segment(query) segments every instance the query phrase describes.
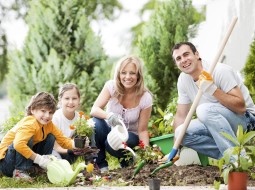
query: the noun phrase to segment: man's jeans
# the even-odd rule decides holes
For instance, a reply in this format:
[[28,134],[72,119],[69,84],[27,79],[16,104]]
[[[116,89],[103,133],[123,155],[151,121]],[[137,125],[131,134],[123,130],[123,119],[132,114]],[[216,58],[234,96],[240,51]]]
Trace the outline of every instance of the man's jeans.
[[255,131],[255,115],[248,111],[246,111],[245,116],[247,117],[248,121],[247,127],[247,131]]
[[[6,157],[1,160],[0,161],[0,172],[1,170],[3,174],[9,177],[11,177],[13,176],[13,172],[15,169],[22,170],[27,170],[31,168],[33,164],[33,160],[25,158],[25,157],[15,150],[12,143],[8,148],[8,149],[5,156]],[[41,155],[47,155],[52,153],[53,148],[55,140],[55,137],[51,134],[49,134],[45,140],[33,146],[33,138],[30,139],[27,145],[36,153],[40,154]]]
[[[113,156],[117,158],[125,158],[125,151],[122,149],[116,151],[111,148],[107,141],[107,136],[111,130],[111,129],[108,125],[104,119],[94,118],[93,117],[93,121],[95,122],[95,140],[97,148],[101,151],[98,152],[98,158],[97,156],[96,162],[99,168],[102,168],[108,166],[108,164],[106,160],[106,151]],[[133,148],[139,144],[139,136],[131,132],[129,132],[129,137],[126,143],[130,148]],[[124,159],[120,162],[120,163],[122,167],[128,166]]]
[[[210,103],[206,103],[198,106],[196,111],[197,115],[197,119],[191,120],[191,121],[187,129],[182,142],[182,145],[191,148],[195,150],[199,153],[206,155],[212,158],[219,159],[223,156],[224,151],[230,147],[234,146],[234,144],[223,136],[221,132],[227,133],[236,139],[236,133],[238,125],[242,125],[244,130],[247,130],[247,125],[249,121],[245,114],[241,115],[236,114],[220,104]],[[178,127],[175,132],[176,137],[177,137],[182,127]]]

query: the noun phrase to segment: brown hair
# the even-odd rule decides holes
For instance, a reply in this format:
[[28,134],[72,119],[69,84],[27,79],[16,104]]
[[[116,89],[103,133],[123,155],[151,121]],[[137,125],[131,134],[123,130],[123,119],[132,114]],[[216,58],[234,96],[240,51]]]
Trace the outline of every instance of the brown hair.
[[63,96],[64,93],[69,90],[75,89],[79,98],[80,98],[80,91],[76,84],[71,83],[67,83],[63,85],[59,90],[58,99],[60,100]]
[[[182,46],[185,45],[189,46],[193,53],[194,55],[197,51],[197,50],[195,46],[195,45],[190,42],[180,42],[176,44],[175,44],[172,49],[171,51],[172,55],[172,57],[175,63],[175,60],[173,56],[173,54],[174,50],[178,49]],[[202,60],[200,57],[199,60]]]
[[122,96],[124,95],[124,91],[125,89],[121,82],[120,78],[120,74],[122,70],[127,64],[131,63],[135,65],[136,66],[137,82],[135,85],[135,93],[136,93],[138,97],[142,96],[147,89],[145,88],[144,83],[143,73],[142,66],[143,68],[143,63],[138,57],[134,56],[130,55],[132,56],[126,56],[119,60],[116,66],[115,70],[115,74],[114,78],[115,80],[116,88],[114,96],[118,98],[118,99]]
[[27,116],[32,115],[32,110],[44,108],[48,109],[54,113],[56,110],[56,106],[57,104],[55,99],[53,95],[49,93],[45,92],[40,92],[33,96],[32,97],[27,107],[26,108],[26,114]]

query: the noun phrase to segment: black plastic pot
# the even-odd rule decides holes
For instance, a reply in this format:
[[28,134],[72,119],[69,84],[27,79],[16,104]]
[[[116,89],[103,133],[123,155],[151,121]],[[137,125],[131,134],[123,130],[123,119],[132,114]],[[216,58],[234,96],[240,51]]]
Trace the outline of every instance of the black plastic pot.
[[80,137],[76,136],[74,139],[75,147],[78,148],[84,148],[85,146],[86,141],[86,137]]
[[148,180],[149,190],[160,190],[160,179],[156,178],[153,178]]

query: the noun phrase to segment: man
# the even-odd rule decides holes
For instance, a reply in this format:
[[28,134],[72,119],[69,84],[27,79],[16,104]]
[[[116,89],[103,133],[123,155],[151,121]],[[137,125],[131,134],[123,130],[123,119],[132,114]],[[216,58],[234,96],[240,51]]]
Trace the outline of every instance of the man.
[[198,52],[193,44],[189,42],[182,42],[175,45],[172,50],[172,56],[177,66],[182,72],[179,77],[177,85],[178,91],[178,103],[177,110],[174,121],[175,135],[178,136],[191,105],[195,98],[199,88],[202,88],[203,94],[196,110],[197,119],[192,119],[183,138],[182,145],[193,149],[200,153],[219,160],[223,155],[224,151],[233,145],[231,142],[222,136],[221,132],[225,132],[235,138],[235,134],[237,130],[238,125],[242,125],[245,131],[248,127],[250,131],[254,124],[250,120],[254,119],[255,107],[247,88],[234,70],[226,64],[218,63],[216,66],[212,75],[203,71],[208,71],[210,66],[210,65],[201,59]]

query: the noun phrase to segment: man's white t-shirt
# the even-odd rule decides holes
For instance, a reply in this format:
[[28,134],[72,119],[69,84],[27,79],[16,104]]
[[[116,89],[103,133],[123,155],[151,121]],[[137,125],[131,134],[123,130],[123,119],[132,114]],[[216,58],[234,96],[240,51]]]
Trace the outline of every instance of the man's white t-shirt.
[[[235,87],[237,86],[240,88],[244,98],[246,105],[247,110],[249,110],[253,113],[255,113],[255,107],[251,97],[247,88],[244,84],[241,78],[238,76],[236,71],[234,71],[231,67],[227,65],[222,63],[218,63],[216,66],[212,75],[213,79],[214,82],[217,87],[227,93]],[[178,80],[177,86],[178,90],[178,104],[191,104],[194,100],[197,94],[199,88],[198,87],[195,82],[191,76],[187,74],[182,72],[179,77]],[[214,97],[207,94],[203,94],[200,100],[198,105],[205,103],[218,103],[220,104],[218,100]],[[202,62],[203,70],[208,71],[210,65],[204,61]]]

